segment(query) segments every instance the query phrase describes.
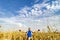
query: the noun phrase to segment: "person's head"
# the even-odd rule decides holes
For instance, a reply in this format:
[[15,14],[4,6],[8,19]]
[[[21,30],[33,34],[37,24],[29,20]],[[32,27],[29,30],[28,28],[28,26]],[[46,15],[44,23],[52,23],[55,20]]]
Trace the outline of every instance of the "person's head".
[[40,31],[40,29],[37,30]]
[[31,28],[28,28],[28,30],[31,30]]
[[18,31],[21,32],[21,30]]

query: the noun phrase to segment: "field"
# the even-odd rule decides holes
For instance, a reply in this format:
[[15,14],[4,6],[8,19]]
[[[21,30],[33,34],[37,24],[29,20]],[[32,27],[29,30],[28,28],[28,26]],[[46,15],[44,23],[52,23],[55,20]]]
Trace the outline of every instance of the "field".
[[[33,32],[33,34],[31,40],[60,40],[60,32]],[[19,32],[0,32],[0,40],[27,40],[27,37],[26,32],[21,32],[23,31]]]

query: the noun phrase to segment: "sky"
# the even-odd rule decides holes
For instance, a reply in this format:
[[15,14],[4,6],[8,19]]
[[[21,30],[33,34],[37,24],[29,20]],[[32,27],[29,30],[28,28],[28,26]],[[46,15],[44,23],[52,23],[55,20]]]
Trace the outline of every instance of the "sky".
[[41,31],[46,30],[47,25],[48,25],[54,29],[54,30],[58,29],[56,30],[60,31],[59,28],[60,30],[60,0],[0,0],[0,24],[2,27],[1,26],[0,31],[15,31],[20,29],[24,31],[28,31],[26,30],[30,27],[32,31],[34,31],[40,29]]

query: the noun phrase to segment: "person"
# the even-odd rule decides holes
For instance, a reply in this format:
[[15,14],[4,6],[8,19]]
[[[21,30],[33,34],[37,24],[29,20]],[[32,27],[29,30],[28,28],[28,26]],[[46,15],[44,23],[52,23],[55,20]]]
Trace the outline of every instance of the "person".
[[21,32],[21,30],[18,31]]
[[32,36],[32,32],[30,28],[28,28],[27,35],[27,40],[31,40]]
[[38,32],[40,32],[40,29],[38,29]]

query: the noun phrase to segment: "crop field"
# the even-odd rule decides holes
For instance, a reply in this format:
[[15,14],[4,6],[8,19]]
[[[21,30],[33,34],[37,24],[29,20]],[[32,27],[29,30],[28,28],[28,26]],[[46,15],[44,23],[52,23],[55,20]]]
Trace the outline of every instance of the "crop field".
[[[33,32],[31,40],[60,40],[60,32]],[[0,40],[27,40],[27,33],[25,32],[20,31],[22,32],[0,32]]]

